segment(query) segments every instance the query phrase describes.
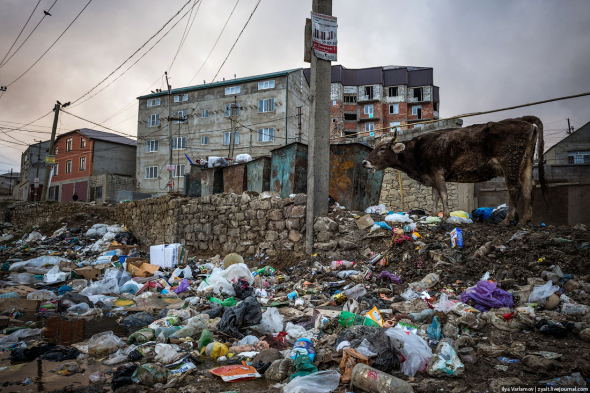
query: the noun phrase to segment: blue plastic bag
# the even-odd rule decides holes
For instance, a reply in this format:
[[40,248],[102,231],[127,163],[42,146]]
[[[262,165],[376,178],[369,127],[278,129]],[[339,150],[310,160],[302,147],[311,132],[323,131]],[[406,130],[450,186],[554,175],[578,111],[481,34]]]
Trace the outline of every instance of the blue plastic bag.
[[443,337],[442,330],[442,325],[439,319],[436,315],[433,319],[432,323],[428,326],[427,331],[429,339],[436,341],[440,341]]

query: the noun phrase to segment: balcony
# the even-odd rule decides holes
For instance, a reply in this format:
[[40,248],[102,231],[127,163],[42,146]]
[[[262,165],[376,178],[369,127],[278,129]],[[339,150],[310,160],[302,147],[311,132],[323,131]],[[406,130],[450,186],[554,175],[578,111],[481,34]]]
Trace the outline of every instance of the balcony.
[[359,95],[357,101],[357,103],[366,103],[379,101],[379,99],[377,96],[373,95]]

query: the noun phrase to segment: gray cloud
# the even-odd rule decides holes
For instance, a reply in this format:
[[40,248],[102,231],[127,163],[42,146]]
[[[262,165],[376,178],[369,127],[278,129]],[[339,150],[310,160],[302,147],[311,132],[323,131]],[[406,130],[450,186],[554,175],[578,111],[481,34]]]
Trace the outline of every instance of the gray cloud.
[[[434,67],[435,82],[441,89],[441,113],[443,117],[498,108],[590,91],[590,3],[585,0],[561,2],[532,0],[444,1],[334,0],[334,13],[339,19],[339,63],[351,68],[396,64]],[[7,121],[27,123],[49,111],[57,100],[64,102],[77,98],[101,80],[133,52],[183,5],[185,0],[156,1],[152,0],[95,0],[49,53],[26,75],[11,87],[0,101],[0,125]],[[239,77],[305,66],[303,60],[303,25],[311,7],[311,1],[264,0],[217,78]],[[131,102],[163,74],[172,61],[185,26],[186,18],[142,60],[106,90],[82,105],[71,109],[73,113],[100,123]],[[203,0],[192,30],[171,71],[171,83],[174,87],[185,86],[203,63],[236,0]],[[83,7],[86,1],[58,0],[52,12],[22,49],[0,72],[0,86],[10,83],[44,51]],[[548,145],[557,142],[564,133],[568,116],[576,128],[590,120],[587,113],[590,97],[576,99],[465,119],[465,125],[530,114],[539,116],[546,124]],[[256,0],[241,0],[215,51],[193,84],[210,82],[254,7]],[[35,1],[8,0],[3,2],[0,18],[0,55],[4,56],[35,5]],[[136,134],[136,107],[134,103],[130,108],[104,124],[124,132]],[[20,161],[19,150],[0,146],[0,162]],[[64,114],[60,125],[63,131],[90,125]],[[27,142],[48,137],[48,134],[12,133],[15,138]],[[54,0],[43,0],[30,24],[35,24]],[[50,127],[52,120],[49,116],[35,125]],[[11,165],[0,163],[0,171],[9,169]],[[164,87],[159,81],[151,89]],[[0,139],[12,140],[1,133]],[[28,127],[46,131],[50,128]]]

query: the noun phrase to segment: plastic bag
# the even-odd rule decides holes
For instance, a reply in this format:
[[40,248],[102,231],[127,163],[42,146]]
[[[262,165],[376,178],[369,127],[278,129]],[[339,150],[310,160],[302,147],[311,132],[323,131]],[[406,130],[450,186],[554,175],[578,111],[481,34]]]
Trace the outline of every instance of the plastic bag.
[[463,217],[457,216],[450,216],[446,221],[447,224],[472,224],[473,222],[471,219]]
[[180,277],[181,273],[183,274],[182,278],[187,279],[192,279],[193,277],[192,271],[190,267],[186,266],[184,269],[178,268],[176,268],[173,272],[170,277],[170,281],[178,277]]
[[[210,342],[205,348],[204,352],[206,356],[211,358],[214,360],[218,358],[219,357],[224,356],[229,352],[228,348],[224,344],[217,342]],[[203,352],[202,350],[201,355]]]
[[90,308],[88,304],[84,303],[80,303],[69,308],[67,310],[68,313],[79,314],[83,314],[87,312]]
[[420,298],[420,294],[414,291],[410,288],[409,287],[406,291],[401,294],[401,295],[404,299],[409,300],[417,298]]
[[80,291],[80,295],[81,294],[85,296],[100,295],[110,293],[119,293],[119,288],[117,279],[112,278],[110,279],[104,279],[100,281],[93,282],[90,286]]
[[188,279],[183,279],[176,289],[172,290],[177,294],[181,294],[180,293],[188,291],[190,287],[190,284]]
[[30,284],[32,279],[33,278],[31,274],[27,273],[19,273],[21,274],[16,274],[12,276],[11,275],[11,280],[20,284]]
[[234,279],[244,278],[248,281],[249,285],[254,285],[254,278],[252,274],[246,264],[242,263],[237,263],[232,265],[227,269],[223,271],[222,276],[225,279],[230,282],[235,282]]
[[56,299],[59,297],[53,292],[48,290],[42,289],[31,293],[27,294],[27,299],[47,301]]
[[252,157],[248,154],[238,154],[236,157],[236,162],[239,163],[246,163],[252,161]]
[[380,204],[380,205],[368,207],[365,211],[365,213],[383,213],[387,212],[387,209],[384,204]]
[[105,383],[106,381],[106,376],[104,372],[100,371],[96,371],[89,376],[89,382],[92,383]]
[[207,329],[207,326],[203,318],[199,315],[188,320],[187,325],[170,336],[170,337],[178,339],[183,338],[196,336],[197,334],[201,334],[203,330]]
[[424,371],[426,367],[433,355],[431,349],[425,340],[415,334],[407,334],[404,330],[396,328],[390,328],[384,333],[392,339],[406,360],[402,364],[401,370],[406,375],[412,377],[420,370]]
[[209,157],[208,160],[208,168],[214,168],[225,167],[229,165],[227,160],[225,158],[217,157]]
[[0,338],[0,348],[8,347],[15,344],[23,338],[40,335],[43,329],[22,329],[14,332],[6,336]]
[[[212,336],[210,332],[206,329],[201,333],[201,335],[198,342],[198,349],[201,350],[206,347],[211,343],[214,341]],[[254,337],[252,336],[247,336],[250,337]]]
[[84,279],[76,279],[69,282],[69,285],[72,289],[72,291],[77,292],[79,292],[88,286],[88,281]]
[[437,347],[436,352],[429,363],[427,369],[428,375],[435,377],[451,376],[458,377],[462,375],[465,368],[458,355],[456,349],[456,345],[452,339],[448,338],[441,340]]
[[293,343],[300,339],[309,339],[314,338],[315,334],[311,331],[307,331],[303,326],[295,325],[289,321],[285,327],[285,331],[288,333],[286,337],[287,341]]
[[513,300],[511,294],[497,287],[497,283],[492,283],[488,281],[479,281],[476,286],[468,288],[461,294],[460,298],[462,302],[467,303],[470,299],[475,303],[474,307],[480,311],[484,312],[492,308],[513,307]]
[[249,336],[246,336],[242,339],[238,341],[235,345],[254,345],[260,340],[256,337],[251,335],[247,335]]
[[150,328],[145,328],[137,331],[133,333],[129,336],[127,340],[127,344],[137,343],[138,344],[143,344],[154,339],[155,335],[155,330]]
[[88,351],[89,355],[94,356],[103,356],[111,353],[116,351],[125,344],[119,337],[114,335],[112,331],[107,331],[100,333],[96,334],[89,339],[88,344]]
[[430,217],[426,217],[426,219],[424,221],[425,224],[431,224],[440,223],[441,221],[442,220],[438,217],[428,216]]
[[44,282],[48,284],[54,283],[61,282],[65,281],[66,279],[67,274],[65,272],[61,272],[59,268],[59,266],[55,265],[44,275]]
[[204,280],[203,280],[198,288],[197,292],[213,292],[217,294],[224,293],[229,296],[235,296],[235,291],[233,287],[229,281],[222,276],[224,271],[220,268],[214,268],[212,274]]
[[160,343],[155,345],[155,351],[156,355],[155,360],[156,362],[164,365],[168,365],[175,362],[175,361],[180,359],[184,355],[177,351],[174,346],[167,344],[162,344]]
[[264,334],[273,334],[281,332],[283,330],[284,322],[282,317],[278,311],[275,307],[269,307],[266,312],[262,313],[262,318],[259,327],[259,331]]
[[42,256],[26,261],[16,262],[10,265],[9,271],[12,271],[27,267],[41,267],[47,265],[56,265],[63,261],[68,261],[62,257],[50,256]]
[[453,308],[454,304],[453,302],[448,300],[448,298],[447,294],[443,292],[440,297],[438,302],[434,305],[435,310],[447,313]]
[[413,221],[409,216],[408,214],[391,214],[386,216],[384,220],[387,222],[408,223],[413,223]]
[[529,303],[537,303],[541,305],[545,304],[547,298],[559,290],[560,286],[554,285],[550,280],[543,285],[535,286],[530,294],[528,299]]
[[304,376],[297,377],[291,381],[285,386],[283,388],[283,393],[328,393],[337,389],[340,382],[340,373],[335,370],[328,370],[326,371],[320,371]]
[[131,380],[136,383],[149,386],[153,386],[158,383],[166,383],[168,377],[169,371],[164,367],[157,364],[147,363],[148,364],[143,364],[136,369],[131,377]]
[[435,341],[439,341],[443,338],[442,331],[442,325],[439,320],[437,316],[434,316],[433,321],[427,328],[428,338]]

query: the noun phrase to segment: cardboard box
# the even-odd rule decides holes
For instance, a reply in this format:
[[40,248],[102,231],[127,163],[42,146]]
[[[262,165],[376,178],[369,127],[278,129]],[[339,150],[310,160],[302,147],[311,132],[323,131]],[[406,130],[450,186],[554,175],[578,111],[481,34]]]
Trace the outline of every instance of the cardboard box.
[[71,275],[71,279],[77,279],[98,280],[99,276],[105,273],[105,269],[110,265],[106,264],[103,264],[101,265],[97,265],[84,267],[72,270]]
[[163,268],[174,268],[183,260],[184,256],[185,248],[180,244],[176,243],[174,244],[170,244],[151,246],[150,249],[150,263],[153,265],[159,266]]
[[23,285],[19,285],[15,286],[11,286],[4,288],[0,289],[0,294],[5,294],[13,292],[17,293],[20,297],[26,297],[28,294],[36,291],[36,289]]
[[159,266],[154,265],[149,263],[149,261],[143,258],[135,258],[131,257],[126,259],[127,268],[127,272],[133,277],[149,277],[153,276],[156,271],[159,270]]

